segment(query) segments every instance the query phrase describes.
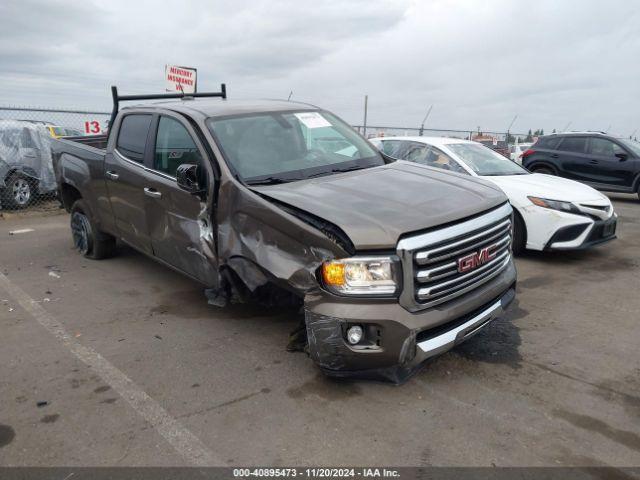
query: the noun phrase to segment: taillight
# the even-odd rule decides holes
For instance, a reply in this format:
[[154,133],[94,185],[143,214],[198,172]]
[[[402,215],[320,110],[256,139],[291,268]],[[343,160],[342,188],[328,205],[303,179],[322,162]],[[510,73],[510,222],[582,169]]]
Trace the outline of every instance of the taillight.
[[536,152],[532,149],[528,149],[520,155],[520,158],[524,159],[525,158],[535,153]]

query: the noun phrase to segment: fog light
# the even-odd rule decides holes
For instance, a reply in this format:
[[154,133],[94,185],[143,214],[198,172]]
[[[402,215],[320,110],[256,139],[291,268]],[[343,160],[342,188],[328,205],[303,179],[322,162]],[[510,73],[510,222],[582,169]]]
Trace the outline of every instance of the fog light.
[[356,325],[351,327],[347,330],[347,339],[350,344],[354,345],[360,342],[363,336],[363,330],[361,326]]

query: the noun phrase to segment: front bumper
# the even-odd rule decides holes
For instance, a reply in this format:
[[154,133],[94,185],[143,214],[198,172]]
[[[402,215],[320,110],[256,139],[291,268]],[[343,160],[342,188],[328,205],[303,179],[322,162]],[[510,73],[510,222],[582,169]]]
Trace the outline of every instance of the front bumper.
[[[502,315],[515,296],[516,267],[510,262],[509,266],[490,282],[465,295],[447,303],[413,313],[400,306],[397,300],[361,299],[338,297],[322,291],[309,294],[305,300],[305,311],[309,349],[312,358],[325,373],[331,376],[366,378],[400,383],[410,376],[426,359],[442,353],[474,335],[493,320]],[[345,340],[346,329],[353,324],[363,325],[367,337],[363,345],[351,346]]]
[[554,233],[545,246],[544,250],[550,251],[557,250],[583,250],[599,244],[605,243],[616,238],[617,222],[618,215],[614,213],[608,220],[590,220],[587,222],[567,227],[563,227]]

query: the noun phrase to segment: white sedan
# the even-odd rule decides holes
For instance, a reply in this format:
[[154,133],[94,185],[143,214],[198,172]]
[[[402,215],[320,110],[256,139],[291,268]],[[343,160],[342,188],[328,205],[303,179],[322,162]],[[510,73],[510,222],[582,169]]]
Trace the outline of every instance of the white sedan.
[[538,250],[558,250],[581,249],[614,239],[617,221],[617,216],[608,197],[588,186],[571,180],[549,175],[531,173],[503,156],[476,142],[452,138],[412,137],[386,137],[371,139],[372,143],[388,156],[395,159],[409,161],[466,175],[476,176],[494,183],[503,190],[514,208],[514,252],[518,253],[525,249]]

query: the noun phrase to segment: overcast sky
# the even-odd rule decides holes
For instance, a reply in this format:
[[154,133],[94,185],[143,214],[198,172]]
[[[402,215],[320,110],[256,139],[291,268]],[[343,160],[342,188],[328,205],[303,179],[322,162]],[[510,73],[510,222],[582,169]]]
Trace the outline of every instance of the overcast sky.
[[68,0],[64,1],[3,0],[0,4],[0,105],[11,104],[110,109],[109,85],[116,84],[124,93],[163,92],[165,63],[197,67],[199,91],[217,90],[220,82],[226,82],[230,98],[285,98],[293,91],[292,99],[319,104],[353,123],[362,123],[364,94],[369,95],[369,124],[418,126],[430,104],[434,106],[427,127],[505,131],[515,114],[519,115],[511,131],[525,131],[530,128],[561,129],[571,121],[571,129],[607,129],[627,136],[640,127],[640,3],[626,0],[526,1],[436,0],[432,1],[330,0],[258,0],[161,2]]

